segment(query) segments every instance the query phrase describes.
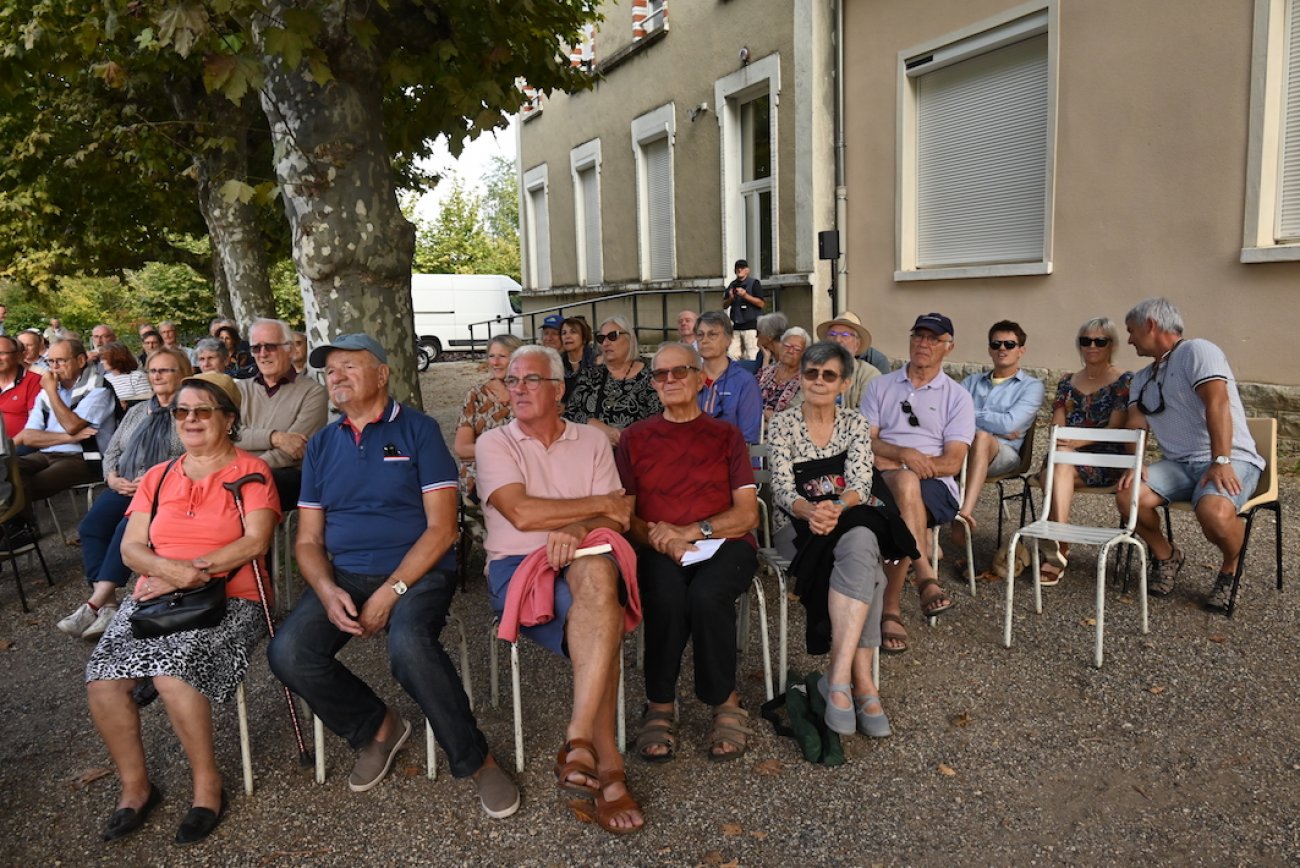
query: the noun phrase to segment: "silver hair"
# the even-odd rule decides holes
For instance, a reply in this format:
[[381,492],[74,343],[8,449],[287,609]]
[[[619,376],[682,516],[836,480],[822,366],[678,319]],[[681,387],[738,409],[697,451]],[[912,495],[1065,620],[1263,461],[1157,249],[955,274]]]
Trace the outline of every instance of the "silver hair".
[[216,352],[221,358],[229,360],[229,351],[225,344],[218,339],[209,337],[199,340],[195,346],[195,352],[196,356],[201,353],[210,352]]
[[661,353],[669,349],[680,349],[686,352],[690,356],[692,366],[698,368],[702,367],[703,363],[702,358],[696,348],[679,341],[667,341],[660,344],[653,355],[651,361],[651,369],[657,367],[657,361]]
[[734,327],[729,315],[720,310],[710,310],[700,314],[696,322],[696,328],[697,332],[704,326],[713,326],[720,327],[723,331],[725,336],[729,338],[733,335]]
[[283,321],[278,319],[264,318],[259,317],[253,320],[247,333],[251,337],[253,330],[259,327],[272,326],[279,328],[281,332],[281,343],[291,343],[292,339],[292,331],[288,325]]
[[634,331],[629,321],[623,316],[619,314],[604,317],[598,325],[603,326],[611,322],[621,331],[625,332],[633,338],[633,343],[636,343]]
[[486,343],[489,350],[493,345],[498,345],[504,348],[507,352],[512,354],[522,346],[522,340],[515,335],[507,333],[494,336]]
[[840,362],[841,374],[845,379],[851,379],[854,372],[854,360],[852,354],[838,342],[825,340],[814,343],[806,349],[801,358],[800,367],[801,373],[812,366],[823,366],[832,359]]
[[792,326],[782,333],[781,338],[782,342],[791,337],[799,337],[803,339],[806,348],[812,341],[808,332],[800,326]]
[[518,360],[533,356],[542,356],[548,361],[551,378],[564,382],[564,367],[559,353],[550,347],[534,344],[525,344],[513,351],[508,364],[512,366]]
[[[1115,349],[1119,344],[1118,326],[1108,317],[1100,316],[1089,319],[1079,327],[1076,338],[1081,337],[1091,331],[1102,331],[1110,340],[1110,345],[1106,348],[1110,351],[1109,356],[1113,357]],[[1078,348],[1081,358],[1083,348]]]
[[1153,297],[1141,301],[1129,311],[1125,318],[1125,323],[1131,326],[1144,324],[1148,321],[1153,321],[1156,327],[1163,332],[1182,334],[1185,328],[1182,317],[1175,305],[1164,297]]
[[777,312],[761,315],[758,319],[756,325],[759,336],[775,341],[779,339],[790,327],[789,318],[783,313]]

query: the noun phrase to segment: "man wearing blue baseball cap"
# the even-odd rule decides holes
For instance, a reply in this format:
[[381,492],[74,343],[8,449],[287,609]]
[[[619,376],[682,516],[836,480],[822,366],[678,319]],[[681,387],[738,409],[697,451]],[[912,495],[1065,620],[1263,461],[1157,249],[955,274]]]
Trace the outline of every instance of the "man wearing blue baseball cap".
[[557,313],[546,316],[542,323],[538,341],[541,345],[551,348],[563,354],[561,335],[561,327],[565,319],[563,315]]
[[953,322],[945,315],[932,312],[918,317],[910,333],[908,364],[899,370],[875,378],[867,385],[860,408],[870,425],[875,467],[888,485],[922,555],[918,560],[886,565],[888,583],[882,607],[882,652],[899,653],[907,650],[907,635],[901,620],[901,594],[909,565],[914,566],[922,613],[929,618],[949,609],[954,604],[938,583],[935,567],[925,555],[926,526],[950,523],[959,510],[956,481],[975,433],[975,412],[970,393],[943,372],[942,363],[955,347]]
[[392,673],[427,718],[456,778],[472,777],[484,812],[495,818],[511,816],[520,805],[517,787],[494,762],[455,670],[439,640],[455,589],[458,470],[434,419],[388,397],[387,351],[369,334],[347,334],[313,350],[309,363],[324,370],[330,398],[343,417],[311,437],[303,463],[296,556],[308,587],[267,650],[274,674],[307,702],[326,727],[347,740],[358,753],[348,783],[354,793],[372,789],[386,776],[413,727],[335,656],[352,637],[365,638],[385,633]]

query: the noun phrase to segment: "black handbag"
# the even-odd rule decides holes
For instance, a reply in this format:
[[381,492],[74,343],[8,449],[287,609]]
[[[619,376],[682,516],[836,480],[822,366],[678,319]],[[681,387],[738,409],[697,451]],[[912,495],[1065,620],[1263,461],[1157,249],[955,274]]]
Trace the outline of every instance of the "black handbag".
[[[222,576],[196,588],[176,591],[141,604],[131,615],[129,619],[134,637],[138,639],[155,638],[184,630],[215,627],[224,619],[227,607],[226,586],[227,576]],[[160,477],[151,509],[150,526],[157,513],[162,483],[178,459],[172,459]],[[153,545],[150,537],[148,544],[152,550]]]

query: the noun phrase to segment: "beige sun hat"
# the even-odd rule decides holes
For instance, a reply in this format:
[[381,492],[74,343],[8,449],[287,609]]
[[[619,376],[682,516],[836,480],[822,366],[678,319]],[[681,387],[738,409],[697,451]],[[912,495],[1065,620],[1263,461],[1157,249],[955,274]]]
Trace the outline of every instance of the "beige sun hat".
[[840,325],[852,328],[858,335],[861,345],[860,352],[864,352],[872,346],[872,334],[863,326],[859,317],[851,311],[846,311],[836,318],[819,324],[816,328],[816,334],[819,340],[825,340],[827,331],[834,325]]

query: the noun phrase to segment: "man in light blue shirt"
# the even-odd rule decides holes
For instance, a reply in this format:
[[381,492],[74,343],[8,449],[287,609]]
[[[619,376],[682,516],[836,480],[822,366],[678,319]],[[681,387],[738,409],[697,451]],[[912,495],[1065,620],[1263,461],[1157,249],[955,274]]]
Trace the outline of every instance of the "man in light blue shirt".
[[[1041,381],[1021,370],[1020,363],[1025,351],[1026,334],[1019,324],[1004,319],[990,327],[988,335],[989,354],[994,366],[991,371],[969,375],[961,384],[971,394],[975,410],[976,433],[968,457],[965,495],[959,512],[974,529],[973,511],[984,483],[989,476],[999,476],[1015,470],[1020,465],[1020,449],[1044,400],[1045,388]],[[958,525],[953,525],[954,538],[960,542],[962,533]]]

